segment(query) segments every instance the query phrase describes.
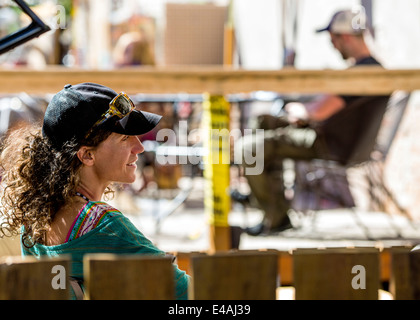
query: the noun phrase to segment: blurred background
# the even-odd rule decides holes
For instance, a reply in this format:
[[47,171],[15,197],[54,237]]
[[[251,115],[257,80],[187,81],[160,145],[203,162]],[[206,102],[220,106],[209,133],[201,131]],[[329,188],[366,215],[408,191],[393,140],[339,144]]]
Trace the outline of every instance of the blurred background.
[[[195,1],[161,0],[27,0],[28,4],[53,31],[10,53],[1,56],[1,64],[5,66],[22,65],[39,68],[49,64],[56,64],[73,67],[108,69],[128,64],[159,65],[190,64],[223,64],[223,27],[227,22],[234,26],[236,41],[234,65],[249,69],[276,69],[284,67],[288,54],[295,52],[294,67],[301,69],[346,68],[345,64],[337,52],[333,50],[327,34],[316,34],[315,30],[327,24],[335,11],[342,9],[365,10],[371,24],[370,47],[386,68],[418,68],[420,64],[420,0],[399,1],[395,0],[266,0],[262,1],[242,0]],[[7,34],[28,22],[12,2],[4,0],[0,10],[0,34]],[[130,42],[132,52],[137,52],[137,59],[124,51]],[[132,61],[127,61],[130,55]]]
[[[239,69],[260,70],[300,69],[307,70],[345,69],[349,66],[334,48],[327,32],[315,34],[315,30],[326,26],[336,10],[347,9],[365,13],[370,22],[367,42],[374,56],[388,69],[420,69],[420,0],[242,0],[194,1],[164,0],[26,0],[27,4],[52,30],[0,56],[0,70],[34,69],[42,71],[59,66],[65,69],[108,70],[121,70],[128,68],[162,68],[176,66],[227,66]],[[200,134],[195,130],[201,128],[203,96],[175,92],[169,94],[145,95],[140,91],[132,97],[137,106],[165,116],[158,128],[142,138],[146,148],[139,166],[139,180],[131,187],[123,187],[115,201],[122,210],[129,215],[164,249],[203,250],[208,246],[206,219],[203,215],[204,184],[202,178],[202,164],[199,160],[193,163],[168,165],[159,164],[155,160],[158,145],[155,141],[157,131],[166,128],[177,132],[179,141],[185,141],[190,146],[201,146]],[[420,132],[417,122],[420,117],[420,98],[417,91],[411,94],[406,111],[386,163],[384,174],[385,181],[410,221],[420,221],[418,184],[420,173],[418,169],[420,144],[417,138]],[[23,92],[19,95],[3,93],[0,97],[0,134],[4,134],[19,121],[39,121],[52,94],[28,94]],[[276,110],[283,101],[280,92],[254,92],[244,96],[230,96],[230,129],[245,129],[251,117]],[[30,21],[11,0],[2,0],[0,4],[0,35],[4,37],[28,25]],[[247,226],[259,221],[261,213],[257,208],[248,208],[248,215],[244,214],[244,209],[233,205],[230,217],[231,224]],[[275,242],[282,237],[251,238],[242,238],[243,248],[294,247],[297,243]],[[342,240],[348,236],[359,239],[361,234],[346,234],[349,225],[343,219],[338,228],[336,223],[327,228],[328,232],[318,237],[331,237]],[[232,165],[230,185],[245,192],[249,191],[239,169]],[[419,231],[405,220],[397,222],[408,232],[406,238],[420,238]],[[386,220],[380,237],[397,238]],[[377,226],[380,218],[371,213],[367,218],[369,223]],[[303,239],[299,232],[292,232],[285,238]],[[180,120],[187,122],[187,132],[180,131]],[[331,222],[337,216],[335,212],[324,221]],[[230,39],[227,51],[226,39]]]
[[[324,70],[343,70],[351,66],[351,61],[345,61],[333,45],[328,32],[316,33],[316,29],[325,28],[336,11],[346,9],[365,15],[369,22],[366,40],[372,54],[386,69],[412,71],[409,75],[420,73],[420,0],[217,0],[212,1],[174,0],[25,0],[27,4],[51,30],[0,55],[0,135],[0,140],[11,130],[22,125],[41,121],[48,103],[56,90],[37,92],[38,83],[56,84],[75,72],[87,82],[97,69],[101,80],[106,80],[103,74],[110,75],[116,85],[127,86],[126,74],[140,76],[158,70],[178,70],[171,83],[175,83],[185,69],[198,71],[197,81],[207,84],[199,74],[204,70],[228,71],[232,70],[286,70],[277,77],[294,76],[294,70],[318,70],[319,82],[323,82]],[[163,251],[183,253],[205,251],[215,246],[219,235],[223,234],[223,244],[233,249],[275,249],[282,252],[282,283],[291,283],[293,263],[287,253],[296,248],[365,247],[387,248],[398,247],[411,248],[420,243],[420,125],[420,84],[415,76],[411,87],[418,89],[408,94],[403,106],[396,113],[388,112],[382,123],[383,127],[392,129],[390,143],[384,157],[375,157],[374,151],[368,164],[343,169],[344,181],[357,206],[339,207],[340,189],[330,182],[337,178],[316,170],[305,174],[308,189],[300,189],[295,186],[297,167],[290,159],[285,159],[281,180],[285,184],[287,196],[307,204],[314,199],[320,207],[310,210],[294,208],[289,213],[293,229],[254,237],[245,231],[262,220],[262,210],[250,202],[229,198],[233,189],[247,195],[250,189],[241,167],[231,162],[224,176],[229,178],[227,184],[220,183],[223,195],[231,206],[224,232],[215,234],[206,211],[207,204],[220,199],[207,191],[219,181],[205,174],[202,158],[207,150],[204,141],[209,128],[203,106],[205,95],[180,92],[145,94],[140,86],[137,92],[128,92],[138,109],[164,115],[158,127],[141,138],[146,150],[138,160],[138,179],[131,185],[116,186],[116,195],[110,202],[119,209],[152,241]],[[257,116],[263,114],[279,115],[286,102],[305,98],[300,92],[284,94],[279,87],[277,92],[260,91],[232,94],[225,97],[228,112],[218,105],[220,113],[229,116],[230,142],[238,138]],[[13,0],[0,0],[0,39],[32,24],[31,20]],[[0,255],[20,255],[19,239],[5,238],[0,240]],[[390,257],[383,254],[381,280],[389,282]],[[7,86],[7,77],[21,76],[23,89]],[[162,141],[155,141],[160,129],[168,129],[175,134]],[[323,186],[329,186],[334,196],[322,198],[318,192]],[[176,163],[162,163],[156,159],[170,155],[176,157]],[[394,72],[385,72],[382,81],[392,83]],[[374,88],[380,88],[383,82],[375,81]],[[297,80],[306,83],[305,74]],[[196,78],[187,82],[193,87]]]

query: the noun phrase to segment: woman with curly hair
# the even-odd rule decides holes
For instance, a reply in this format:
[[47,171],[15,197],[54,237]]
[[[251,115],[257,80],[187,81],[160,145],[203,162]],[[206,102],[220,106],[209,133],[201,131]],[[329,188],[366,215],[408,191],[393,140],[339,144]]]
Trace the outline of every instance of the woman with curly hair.
[[[160,120],[161,116],[136,110],[134,104],[125,93],[118,94],[110,88],[95,83],[84,83],[76,85],[67,85],[53,97],[47,108],[42,128],[32,127],[15,131],[5,140],[1,154],[2,184],[0,237],[21,234],[23,255],[42,256],[54,256],[68,254],[72,257],[72,277],[83,283],[83,256],[87,253],[105,253],[166,255],[162,251],[155,247],[121,212],[102,201],[102,197],[113,191],[109,187],[113,182],[131,183],[135,180],[136,162],[139,154],[143,152],[144,148],[137,136],[146,133],[154,128]],[[189,277],[175,265],[176,299],[186,299]]]

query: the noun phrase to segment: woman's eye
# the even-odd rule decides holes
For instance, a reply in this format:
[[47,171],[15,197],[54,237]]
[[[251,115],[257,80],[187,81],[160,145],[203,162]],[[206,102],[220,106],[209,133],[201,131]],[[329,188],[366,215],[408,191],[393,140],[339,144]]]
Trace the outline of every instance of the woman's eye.
[[128,140],[129,136],[127,135],[128,136],[124,136],[122,140],[123,141],[124,141]]

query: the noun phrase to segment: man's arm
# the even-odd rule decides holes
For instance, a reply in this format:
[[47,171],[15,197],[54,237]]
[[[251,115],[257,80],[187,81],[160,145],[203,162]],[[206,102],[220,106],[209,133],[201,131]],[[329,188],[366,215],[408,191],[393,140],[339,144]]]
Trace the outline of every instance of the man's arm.
[[345,101],[341,97],[334,95],[322,95],[314,101],[308,103],[302,104],[304,103],[293,102],[286,105],[285,108],[288,114],[288,120],[292,123],[298,123],[302,121],[307,122],[311,121],[318,122],[327,119],[345,107]]

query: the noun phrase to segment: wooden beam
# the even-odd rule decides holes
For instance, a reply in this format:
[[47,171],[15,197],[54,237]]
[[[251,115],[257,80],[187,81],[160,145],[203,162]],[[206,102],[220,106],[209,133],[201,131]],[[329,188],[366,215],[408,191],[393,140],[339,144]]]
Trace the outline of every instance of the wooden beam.
[[104,84],[119,92],[123,90],[129,93],[199,93],[208,92],[214,94],[229,94],[262,90],[286,93],[323,93],[346,94],[388,94],[397,89],[411,91],[420,89],[420,70],[386,70],[376,67],[369,66],[343,70],[303,70],[287,69],[263,71],[259,70],[243,70],[218,67],[185,67],[174,68],[146,67],[138,67],[115,70],[95,70],[71,69],[60,67],[51,67],[41,71],[22,69],[0,69],[0,93],[13,93],[26,92],[32,94],[54,93],[62,89],[64,85],[68,83],[72,84],[89,81]]

